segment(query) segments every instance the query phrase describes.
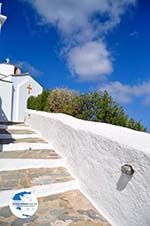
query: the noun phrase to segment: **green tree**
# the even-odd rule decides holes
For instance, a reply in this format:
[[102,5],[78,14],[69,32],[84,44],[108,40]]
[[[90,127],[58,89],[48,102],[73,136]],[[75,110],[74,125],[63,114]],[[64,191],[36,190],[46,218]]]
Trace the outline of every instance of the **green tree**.
[[28,99],[27,106],[28,109],[37,110],[35,108],[36,106],[35,105],[36,97],[32,96],[31,95]]
[[93,121],[97,121],[97,114],[96,116],[99,107],[98,105],[100,101],[100,97],[99,93],[95,92],[93,93],[89,93],[78,96],[74,99],[72,104],[73,108],[72,115],[81,119]]
[[140,131],[146,132],[147,128],[146,130],[146,126],[145,128],[141,123],[142,122],[138,122],[136,121],[132,118],[128,120],[127,127],[128,127],[135,130]]
[[27,107],[28,105],[29,110],[30,109],[41,111],[45,110],[47,105],[47,99],[50,92],[51,91],[45,90],[41,93],[41,94],[36,97],[31,96],[30,98],[29,96]]
[[99,121],[116,125],[125,126],[126,126],[127,120],[128,120],[128,116],[125,113],[122,107],[119,106],[108,93],[107,91],[104,91],[104,93],[101,93],[101,99],[100,97],[99,107],[97,113],[97,121]]
[[66,89],[67,88],[64,88],[60,89],[55,89],[51,91],[48,97],[48,101],[47,102],[49,111],[52,112],[64,113],[68,114],[72,114],[72,112],[73,108],[72,103],[77,94],[74,91]]

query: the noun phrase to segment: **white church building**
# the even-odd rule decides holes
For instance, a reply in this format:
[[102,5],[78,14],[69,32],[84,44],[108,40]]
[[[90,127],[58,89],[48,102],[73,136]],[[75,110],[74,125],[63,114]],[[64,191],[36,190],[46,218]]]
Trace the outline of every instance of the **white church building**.
[[8,62],[10,61],[8,59],[6,63],[0,63],[0,121],[7,121],[22,122],[24,121],[25,113],[27,106],[27,101],[30,96],[36,96],[41,93],[43,89],[41,85],[40,85],[27,73],[22,73],[21,69],[15,65]]
[[[41,85],[36,82],[28,73],[23,73],[21,69],[17,66],[11,63],[9,59],[7,59],[5,63],[0,63],[0,122],[4,121],[23,122],[25,117],[25,113],[27,106],[27,101],[30,96],[36,96],[41,93],[43,89]],[[1,6],[2,4],[0,2],[0,29],[1,29],[5,21],[6,21],[7,17],[1,14]]]

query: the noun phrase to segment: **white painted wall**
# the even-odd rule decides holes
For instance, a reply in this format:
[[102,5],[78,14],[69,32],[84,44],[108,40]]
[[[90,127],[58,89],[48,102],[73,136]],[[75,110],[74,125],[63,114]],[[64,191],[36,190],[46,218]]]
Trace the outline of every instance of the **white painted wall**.
[[[1,63],[0,66],[0,73],[7,76],[9,75],[13,75],[14,73],[15,66],[10,64],[5,63]],[[21,71],[20,72],[21,74]]]
[[[27,106],[27,101],[30,96],[36,96],[42,92],[43,90],[42,86],[35,81],[29,74],[21,74],[21,70],[17,66],[17,70],[16,75],[14,71],[16,66],[8,63],[1,63],[0,66],[0,78],[1,82],[0,93],[4,100],[2,101],[4,106],[2,106],[7,118],[10,122],[10,120],[17,122],[23,122],[25,117],[25,113]],[[30,94],[28,93],[28,89],[26,88],[30,85],[32,88],[32,90]],[[5,81],[12,82],[10,83],[6,83]],[[9,101],[3,101],[6,100],[9,99]],[[9,87],[11,87],[10,91]]]
[[[91,122],[81,120],[62,114],[53,114],[42,112],[27,110],[26,119],[26,123],[38,131],[53,144],[56,150],[66,159],[68,166],[79,181],[82,191],[85,192],[95,205],[114,226],[150,226],[150,143],[150,134],[135,131],[125,128],[114,126],[108,124]],[[131,177],[121,173],[121,166],[125,163],[131,164],[135,170],[135,174]]]
[[12,84],[11,82],[1,81],[0,79],[0,121],[11,121],[11,113],[12,115],[11,109],[12,105],[11,104],[12,98],[11,100],[12,96]]
[[[13,83],[14,88],[13,97],[13,121],[18,122],[18,121],[20,122],[24,121],[26,108],[27,108],[27,102],[28,98],[32,95],[32,96],[36,96],[42,92],[43,90],[42,86],[37,83],[31,76],[27,75],[23,75],[19,76],[11,76],[11,80]],[[29,84],[31,85],[32,89],[31,93],[29,95],[27,88]]]

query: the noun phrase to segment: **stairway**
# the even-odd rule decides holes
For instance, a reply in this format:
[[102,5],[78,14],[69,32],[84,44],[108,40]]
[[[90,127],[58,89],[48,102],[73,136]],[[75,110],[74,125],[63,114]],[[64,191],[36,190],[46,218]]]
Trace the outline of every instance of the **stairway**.
[[[4,124],[0,124],[0,226],[75,226],[111,226],[93,206],[80,190],[77,181],[71,175],[65,165],[65,161],[59,154],[55,152],[52,145],[45,140],[37,133],[24,124],[2,123]],[[14,192],[18,191],[23,188],[30,189],[38,199],[39,205],[36,214],[30,218],[25,220],[15,217],[11,212],[8,205],[9,205],[10,198]]]

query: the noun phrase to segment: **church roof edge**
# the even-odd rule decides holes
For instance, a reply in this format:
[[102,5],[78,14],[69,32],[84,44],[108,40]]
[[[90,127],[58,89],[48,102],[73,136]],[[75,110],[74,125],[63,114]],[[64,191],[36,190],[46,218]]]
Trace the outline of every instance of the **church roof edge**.
[[20,76],[30,76],[30,74],[28,73],[23,73],[19,74],[12,74],[11,76],[19,77]]
[[19,68],[21,71],[21,68],[17,65],[12,63],[2,62],[1,64],[0,62],[0,66],[2,64],[9,65]]

